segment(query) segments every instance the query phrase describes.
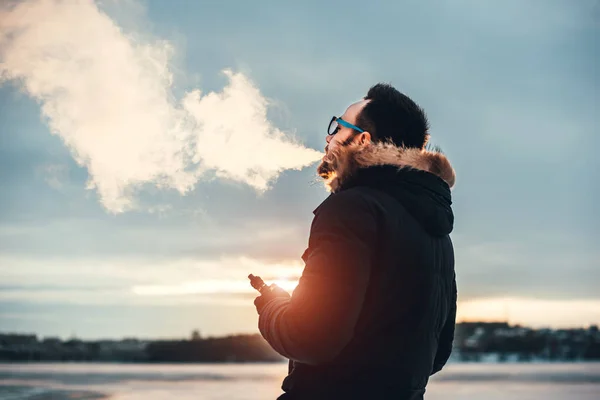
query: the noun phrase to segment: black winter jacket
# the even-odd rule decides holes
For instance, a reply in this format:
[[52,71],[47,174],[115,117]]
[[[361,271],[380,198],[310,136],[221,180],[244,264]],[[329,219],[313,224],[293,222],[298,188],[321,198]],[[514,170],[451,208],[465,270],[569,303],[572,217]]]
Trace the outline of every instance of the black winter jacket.
[[454,184],[454,171],[445,156],[438,152],[398,148],[382,143],[348,156],[332,185],[333,193],[315,210],[308,247],[302,257],[305,262],[303,274],[290,299],[275,298],[260,311],[259,328],[263,336],[277,352],[290,359],[289,372],[282,385],[284,393],[279,399],[411,399],[422,399],[430,376],[442,369],[451,352],[455,323],[457,295],[453,247],[449,235],[453,227],[450,187]]

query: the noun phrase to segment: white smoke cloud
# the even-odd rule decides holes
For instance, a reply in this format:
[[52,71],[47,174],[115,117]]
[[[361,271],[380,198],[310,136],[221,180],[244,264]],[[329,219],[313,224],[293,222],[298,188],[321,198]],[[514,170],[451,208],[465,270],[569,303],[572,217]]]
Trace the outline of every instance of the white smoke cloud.
[[119,213],[135,207],[134,191],[144,184],[151,183],[163,188],[173,188],[183,194],[192,189],[201,176],[208,171],[216,171],[216,176],[245,183],[260,191],[265,191],[284,169],[300,169],[316,161],[322,156],[321,152],[306,148],[274,126],[266,117],[268,102],[245,75],[225,70],[229,82],[222,92],[204,94],[199,90],[188,92],[180,102],[171,94],[172,76],[169,64],[174,48],[166,41],[143,41],[131,35],[127,35],[91,0],[29,0],[2,7],[0,11],[0,84],[11,79],[20,82],[27,93],[38,101],[52,133],[60,136],[79,164],[87,167],[89,175],[88,187],[96,189],[106,210]]

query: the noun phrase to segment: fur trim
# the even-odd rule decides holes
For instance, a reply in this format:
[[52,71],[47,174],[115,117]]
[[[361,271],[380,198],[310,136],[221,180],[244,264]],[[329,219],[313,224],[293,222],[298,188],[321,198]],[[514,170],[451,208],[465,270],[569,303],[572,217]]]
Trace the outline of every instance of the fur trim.
[[377,143],[364,146],[354,144],[338,148],[332,152],[333,171],[326,178],[326,186],[334,193],[355,173],[357,169],[380,165],[394,165],[400,168],[412,168],[433,173],[445,181],[450,187],[454,186],[456,178],[454,170],[446,156],[438,149],[422,149],[398,147],[392,143]]

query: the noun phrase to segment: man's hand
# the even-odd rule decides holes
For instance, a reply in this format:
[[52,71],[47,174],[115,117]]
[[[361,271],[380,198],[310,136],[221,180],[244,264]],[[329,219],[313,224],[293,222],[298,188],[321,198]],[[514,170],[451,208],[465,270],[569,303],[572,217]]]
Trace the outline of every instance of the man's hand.
[[291,297],[288,292],[287,292],[275,284],[271,284],[269,287],[269,290],[257,297],[254,301],[258,314],[260,314],[263,309],[268,302],[276,298],[281,298],[290,299]]

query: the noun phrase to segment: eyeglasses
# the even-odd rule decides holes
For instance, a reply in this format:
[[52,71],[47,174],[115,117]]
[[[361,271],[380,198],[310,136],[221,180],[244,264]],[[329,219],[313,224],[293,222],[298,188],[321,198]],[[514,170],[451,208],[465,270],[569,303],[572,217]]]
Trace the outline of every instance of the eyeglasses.
[[360,133],[365,132],[362,129],[340,118],[334,116],[331,120],[328,127],[327,134],[330,135],[334,135],[339,131],[340,127],[340,125],[351,129],[355,130]]

